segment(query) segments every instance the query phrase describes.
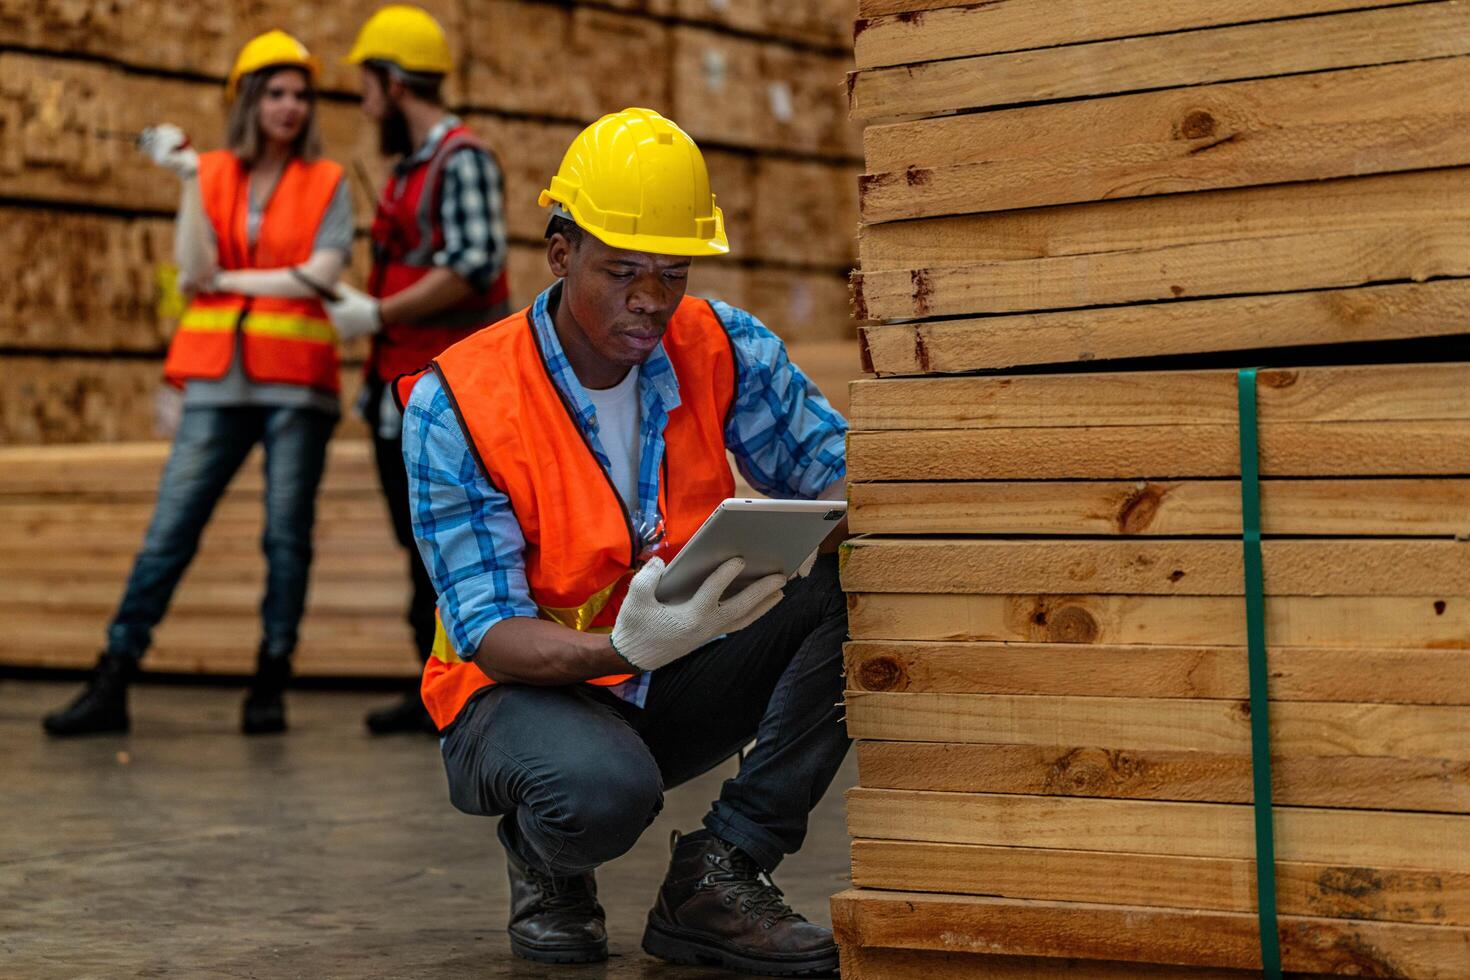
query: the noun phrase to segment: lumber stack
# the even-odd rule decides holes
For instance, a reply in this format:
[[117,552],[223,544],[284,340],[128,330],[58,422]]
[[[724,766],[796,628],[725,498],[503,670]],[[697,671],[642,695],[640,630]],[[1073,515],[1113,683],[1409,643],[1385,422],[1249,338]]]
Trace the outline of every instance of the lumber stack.
[[861,783],[847,798],[855,887],[832,900],[845,977],[1247,977],[1259,971],[1237,370],[1256,366],[1279,935],[1286,972],[1434,978],[1470,977],[1470,479],[1470,154],[1464,93],[1470,78],[1470,2],[1359,3],[1343,0],[1161,4],[1098,0],[951,5],[933,0],[861,0],[850,92],[853,115],[865,121],[859,269],[851,284],[867,368],[879,377],[853,384],[849,454],[852,540],[842,554],[850,614],[845,718],[858,750]]
[[[321,57],[324,95],[317,105],[327,154],[348,166],[361,233],[365,234],[384,167],[356,104],[357,70],[339,63],[360,24],[381,4],[376,0],[346,0],[307,6],[272,0],[235,0],[201,11],[161,0],[81,1],[0,10],[0,250],[12,271],[0,296],[0,359],[60,387],[8,389],[0,402],[0,443],[123,441],[150,438],[149,412],[135,401],[157,376],[176,313],[164,302],[172,266],[171,225],[178,185],[134,151],[128,135],[163,120],[181,125],[202,149],[219,145],[224,129],[222,83],[241,44],[258,32],[278,26],[297,34]],[[550,282],[541,242],[546,218],[534,201],[576,131],[602,113],[634,104],[656,108],[681,122],[705,147],[735,254],[697,266],[691,289],[748,307],[790,342],[853,341],[845,279],[853,260],[859,130],[847,118],[839,80],[851,61],[850,0],[802,4],[701,0],[425,0],[449,32],[458,67],[446,89],[452,106],[496,149],[505,170],[513,299],[526,302]],[[349,275],[360,279],[369,264],[362,248]],[[69,416],[64,407],[84,391],[86,409]],[[347,351],[350,364],[361,364],[360,343]],[[350,419],[343,433],[364,434]]]
[[[168,447],[163,442],[56,446],[23,446],[0,448],[0,615],[7,627],[0,635],[0,664],[23,667],[86,668],[95,659],[148,521]],[[410,677],[419,669],[407,624],[406,557],[393,538],[366,440],[333,440],[319,501],[311,586],[295,665],[297,673],[311,676]],[[218,506],[145,663],[151,671],[244,674],[253,670],[265,569],[259,543],[263,527],[261,453],[253,452]]]

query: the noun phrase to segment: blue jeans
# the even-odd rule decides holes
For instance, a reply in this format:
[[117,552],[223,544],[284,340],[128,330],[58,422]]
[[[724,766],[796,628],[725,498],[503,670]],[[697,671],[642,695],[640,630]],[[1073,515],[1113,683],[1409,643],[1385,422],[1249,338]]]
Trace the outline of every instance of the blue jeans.
[[265,444],[265,528],[261,544],[267,559],[266,593],[260,609],[263,623],[262,649],[270,656],[289,656],[294,650],[305,601],[311,557],[316,495],[324,467],[325,449],[337,417],[314,409],[259,406],[223,407],[186,406],[161,479],[155,509],[117,611],[107,630],[107,651],[141,658],[150,645],[153,628],[161,621],[176,588],[196,552],[201,533],[229,483],[257,441]]
[[846,602],[839,584],[836,555],[821,556],[808,577],[791,582],[781,603],[746,630],[714,642],[653,673],[646,704],[642,710],[594,686],[542,687],[497,684],[472,700],[446,732],[442,747],[452,804],[467,814],[501,816],[500,839],[524,861],[554,875],[579,875],[628,851],[662,808],[663,790],[702,774],[756,740],[704,820],[705,827],[770,870],[803,844],[809,815],[831,783],[850,745],[839,705],[843,691],[842,646],[847,634]]

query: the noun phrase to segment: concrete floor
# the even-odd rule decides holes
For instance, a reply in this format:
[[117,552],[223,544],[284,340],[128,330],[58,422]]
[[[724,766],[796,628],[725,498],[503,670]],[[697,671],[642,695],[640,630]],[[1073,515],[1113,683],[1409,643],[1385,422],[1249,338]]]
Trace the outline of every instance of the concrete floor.
[[[667,966],[639,950],[643,920],[666,867],[669,831],[694,828],[734,763],[670,793],[663,813],[631,853],[599,871],[599,887],[609,914],[612,959],[590,967],[539,967],[512,957],[504,933],[507,891],[503,858],[490,820],[461,815],[450,806],[435,743],[428,737],[369,738],[361,724],[363,711],[392,699],[380,693],[308,691],[288,694],[289,735],[244,739],[237,730],[241,690],[214,687],[139,686],[132,697],[133,734],[57,742],[42,735],[38,717],[74,694],[77,685],[0,679],[0,976],[11,978],[233,977],[714,978],[725,972]],[[840,792],[856,780],[853,757],[814,815],[808,846],[778,869],[777,880],[794,906],[814,920],[829,922],[827,897],[845,886],[848,864]]]

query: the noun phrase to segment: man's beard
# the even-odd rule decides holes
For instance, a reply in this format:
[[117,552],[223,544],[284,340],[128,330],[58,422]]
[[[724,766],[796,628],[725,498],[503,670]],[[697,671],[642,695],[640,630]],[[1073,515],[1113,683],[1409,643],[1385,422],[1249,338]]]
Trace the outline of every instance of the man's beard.
[[407,120],[401,109],[395,106],[390,106],[386,114],[379,124],[380,150],[384,156],[393,157],[408,156],[414,149]]

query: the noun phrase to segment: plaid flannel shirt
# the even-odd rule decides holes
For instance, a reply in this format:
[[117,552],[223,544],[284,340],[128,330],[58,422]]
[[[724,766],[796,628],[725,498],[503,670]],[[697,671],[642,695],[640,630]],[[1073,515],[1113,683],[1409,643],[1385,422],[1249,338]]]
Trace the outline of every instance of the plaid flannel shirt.
[[[466,147],[452,152],[445,161],[441,179],[440,224],[444,238],[443,248],[435,252],[432,258],[433,265],[449,268],[480,292],[487,290],[506,262],[507,236],[503,197],[503,176],[492,155],[473,147]],[[460,124],[460,119],[452,114],[446,116],[433,126],[415,152],[397,165],[396,172],[404,173],[431,157],[450,130]]]
[[[487,630],[504,618],[539,615],[526,579],[523,536],[508,499],[479,470],[447,396],[435,375],[427,374],[417,383],[404,413],[403,446],[416,542],[438,593],[438,610],[450,642],[463,659],[472,658]],[[729,335],[736,361],[736,393],[724,437],[742,475],[756,490],[781,499],[813,499],[845,475],[846,421],[788,358],[784,344],[751,314],[722,302],[711,303]],[[638,500],[626,502],[636,528],[658,526],[658,487],[668,413],[680,404],[678,380],[661,344],[643,364],[638,384],[641,408]],[[567,400],[605,471],[610,464],[599,440],[596,413],[569,364],[552,324],[549,306],[558,284],[539,295],[530,309],[531,323],[553,380]],[[642,674],[610,690],[639,707],[644,703],[651,674]]]

